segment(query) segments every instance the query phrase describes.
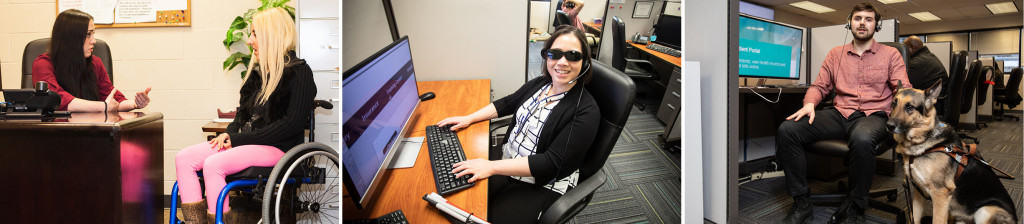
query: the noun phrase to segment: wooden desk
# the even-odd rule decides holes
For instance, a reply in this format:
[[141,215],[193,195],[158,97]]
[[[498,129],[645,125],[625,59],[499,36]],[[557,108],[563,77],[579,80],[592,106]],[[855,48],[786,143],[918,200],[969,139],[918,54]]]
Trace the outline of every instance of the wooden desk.
[[[421,198],[426,194],[437,191],[433,180],[432,169],[425,141],[417,157],[414,167],[399,169],[387,169],[381,178],[385,181],[368,207],[361,209],[356,209],[348,193],[343,193],[343,215],[345,219],[374,218],[401,209],[411,223],[448,223],[444,214]],[[445,117],[469,114],[490,103],[490,80],[458,80],[454,81],[428,81],[418,82],[419,93],[432,92],[436,93],[436,98],[420,104],[410,119],[410,131],[407,137],[425,136],[425,127],[436,123]],[[473,187],[445,196],[449,202],[484,219],[487,219],[487,192],[488,180],[478,181]],[[489,121],[481,121],[457,132],[468,159],[488,158],[488,143]]]
[[681,57],[677,57],[659,52],[646,48],[647,45],[638,44],[631,41],[626,41],[634,47],[640,50],[658,58],[664,61],[672,64],[677,67],[681,67]]
[[598,37],[600,37],[601,32],[603,25],[604,24],[597,24],[593,22],[583,22],[584,25],[587,30],[584,32],[588,32],[592,33],[597,34]]
[[0,175],[3,179],[0,190],[6,194],[0,205],[5,223],[158,223],[163,219],[162,197],[163,183],[163,115],[159,113],[148,113],[124,112],[107,114],[105,118],[103,113],[74,113],[70,118],[44,122],[37,120],[0,120]]

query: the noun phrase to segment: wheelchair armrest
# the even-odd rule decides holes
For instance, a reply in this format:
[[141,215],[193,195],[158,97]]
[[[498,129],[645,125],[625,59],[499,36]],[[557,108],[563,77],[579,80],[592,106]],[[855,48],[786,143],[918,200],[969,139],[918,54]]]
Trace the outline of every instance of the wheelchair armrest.
[[607,178],[603,170],[600,170],[589,178],[580,183],[574,188],[570,190],[560,197],[544,211],[539,220],[542,223],[565,223],[581,211],[588,204],[596,190],[604,184]]

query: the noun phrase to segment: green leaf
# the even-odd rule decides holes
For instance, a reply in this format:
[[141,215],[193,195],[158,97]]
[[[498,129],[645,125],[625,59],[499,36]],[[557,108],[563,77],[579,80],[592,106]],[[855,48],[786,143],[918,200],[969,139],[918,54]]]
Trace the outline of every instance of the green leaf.
[[235,29],[245,29],[248,25],[248,24],[245,19],[241,16],[236,16],[231,25],[230,28]]
[[240,73],[241,78],[244,79],[246,75],[247,71],[248,70],[242,70]]

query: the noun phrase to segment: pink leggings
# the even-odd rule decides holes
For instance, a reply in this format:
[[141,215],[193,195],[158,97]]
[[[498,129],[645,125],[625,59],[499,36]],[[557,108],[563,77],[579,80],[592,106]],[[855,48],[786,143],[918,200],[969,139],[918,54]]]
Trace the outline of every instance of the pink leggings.
[[[183,203],[194,203],[203,199],[198,177],[196,171],[202,170],[205,180],[207,201],[209,214],[216,213],[216,200],[226,183],[224,178],[228,175],[233,174],[251,166],[273,167],[285,153],[275,147],[263,145],[243,145],[218,152],[212,149],[212,145],[208,143],[200,143],[183,149],[175,156],[175,166],[180,195]],[[226,199],[223,208],[224,212],[230,211],[227,201]]]

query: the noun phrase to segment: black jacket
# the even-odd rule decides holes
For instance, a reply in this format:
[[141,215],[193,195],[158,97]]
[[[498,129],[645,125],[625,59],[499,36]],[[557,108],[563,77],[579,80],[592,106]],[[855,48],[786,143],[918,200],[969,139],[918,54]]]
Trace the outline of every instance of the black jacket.
[[[595,138],[600,120],[600,111],[593,97],[586,90],[581,82],[573,87],[552,110],[541,131],[537,144],[537,153],[528,157],[530,171],[538,185],[543,185],[571,175],[573,171],[579,169],[586,154]],[[541,88],[547,84],[551,83],[550,78],[542,76],[529,81],[512,94],[497,100],[493,102],[499,117],[513,114],[521,105]],[[512,119],[511,127],[516,126],[516,120]],[[513,128],[508,128],[506,136],[510,134]],[[508,139],[501,143],[506,144]],[[570,129],[572,135],[570,140]]]
[[[912,54],[907,65],[907,71],[909,80],[914,87],[920,89],[926,89],[933,85],[936,82],[941,80],[944,86],[948,84],[948,77],[946,69],[935,55],[931,53],[927,47],[923,47],[923,48]],[[948,88],[943,88],[940,94],[941,96],[945,96]]]
[[256,104],[262,81],[258,70],[254,69],[240,90],[239,106],[234,120],[227,128],[227,132],[234,147],[245,145],[269,145],[284,151],[304,142],[304,130],[309,122],[309,117],[313,108],[313,101],[316,94],[316,88],[310,67],[301,59],[292,59],[284,68],[281,80],[267,102],[262,105]]

